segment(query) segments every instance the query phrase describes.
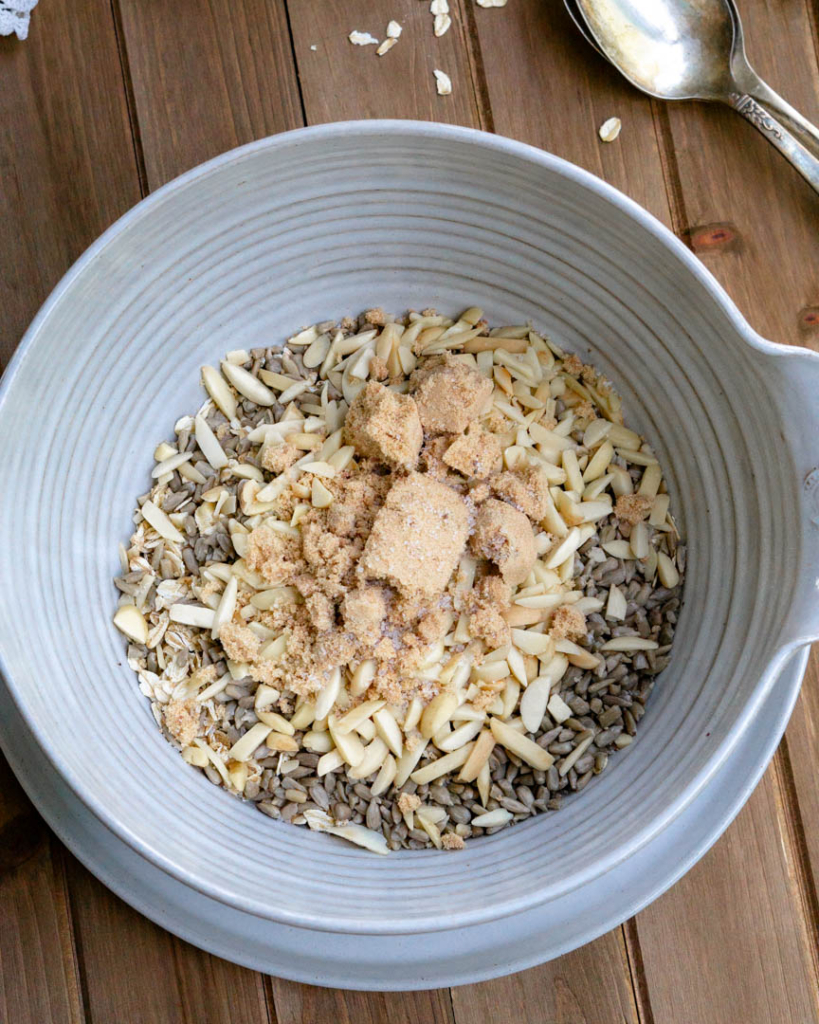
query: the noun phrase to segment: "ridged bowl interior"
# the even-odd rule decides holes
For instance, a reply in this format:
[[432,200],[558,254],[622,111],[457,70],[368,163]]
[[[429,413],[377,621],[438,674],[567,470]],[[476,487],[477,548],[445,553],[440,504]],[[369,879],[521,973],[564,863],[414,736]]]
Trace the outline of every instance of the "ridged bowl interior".
[[[264,141],[220,158],[163,189],[124,218],[75,266],[33,326],[0,399],[0,535],[2,546],[0,649],[5,677],[43,752],[97,815],[145,856],[193,886],[243,909],[290,923],[341,931],[418,931],[495,918],[569,890],[625,858],[685,807],[721,761],[763,696],[796,568],[787,537],[798,534],[792,472],[765,377],[765,357],[746,343],[719,291],[693,270],[667,232],[617,193],[572,166],[516,143],[442,126],[373,123],[317,128]],[[301,325],[379,305],[394,311],[433,305],[452,314],[475,303],[496,323],[531,321],[605,371],[622,394],[628,421],[646,434],[659,451],[689,550],[687,583],[672,665],[661,677],[635,743],[562,810],[469,844],[464,853],[407,852],[381,859],[333,838],[274,822],[214,787],[186,764],[161,736],[125,660],[122,639],[111,625],[118,542],[128,537],[135,497],[146,490],[153,448],[179,417],[201,403],[198,368],[234,348],[275,344]]]

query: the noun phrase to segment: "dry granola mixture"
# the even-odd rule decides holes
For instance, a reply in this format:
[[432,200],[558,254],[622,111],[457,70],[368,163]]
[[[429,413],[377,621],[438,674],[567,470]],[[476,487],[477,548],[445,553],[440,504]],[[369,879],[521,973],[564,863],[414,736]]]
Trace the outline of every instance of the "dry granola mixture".
[[559,806],[564,793],[582,789],[634,735],[656,675],[668,664],[685,561],[659,463],[644,439],[623,424],[619,398],[594,369],[526,326],[489,329],[480,309],[468,309],[455,321],[428,309],[398,319],[379,310],[302,329],[280,349],[229,352],[219,369],[202,367],[202,380],[209,397],[197,414],[177,421],[174,442],[157,446],[152,490],[139,499],[130,546],[121,550],[120,603],[113,621],[129,639],[128,659],[162,729],[188,763],[272,817],[339,835],[382,854],[403,847],[463,848],[463,841]]

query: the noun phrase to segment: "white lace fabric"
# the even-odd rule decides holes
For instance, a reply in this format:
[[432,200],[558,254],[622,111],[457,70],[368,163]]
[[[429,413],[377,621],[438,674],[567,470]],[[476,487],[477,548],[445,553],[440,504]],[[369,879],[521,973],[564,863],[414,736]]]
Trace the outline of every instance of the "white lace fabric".
[[31,12],[39,0],[0,0],[0,35],[7,35],[16,34],[19,40],[27,39]]

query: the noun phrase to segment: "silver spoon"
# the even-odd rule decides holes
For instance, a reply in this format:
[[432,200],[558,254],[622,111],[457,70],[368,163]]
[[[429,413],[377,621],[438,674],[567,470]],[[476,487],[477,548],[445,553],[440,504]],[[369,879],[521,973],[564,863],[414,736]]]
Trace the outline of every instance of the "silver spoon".
[[819,193],[819,131],[758,77],[746,59],[741,22],[733,0],[567,0],[567,8],[607,59],[635,86],[659,99],[696,99],[724,102],[745,116],[788,160]]

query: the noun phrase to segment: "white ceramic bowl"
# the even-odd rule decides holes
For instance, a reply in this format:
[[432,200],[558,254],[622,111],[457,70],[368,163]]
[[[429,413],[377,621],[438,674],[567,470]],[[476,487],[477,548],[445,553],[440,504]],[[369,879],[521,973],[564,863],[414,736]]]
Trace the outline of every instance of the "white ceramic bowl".
[[[586,172],[525,145],[463,129],[405,122],[368,122],[322,126],[268,139],[227,154],[170,183],[126,215],[85,254],[55,290],[27,334],[0,390],[0,528],[4,572],[0,595],[0,670],[44,757],[99,820],[150,862],[211,898],[274,921],[332,931],[394,934],[447,929],[500,918],[567,893],[640,850],[690,804],[744,734],[788,654],[819,634],[819,475],[817,471],[819,356],[778,348],[756,337],[700,262],[646,212]],[[110,624],[117,542],[127,537],[135,495],[146,488],[153,447],[200,398],[197,368],[231,348],[276,343],[296,326],[377,305],[392,309],[431,305],[451,311],[480,304],[493,322],[532,321],[603,369],[617,385],[632,421],[657,445],[691,551],[675,659],[653,696],[637,742],[563,810],[473,843],[462,854],[404,853],[381,859],[331,838],[271,822],[189,770],[161,736],[123,658],[123,641]]]

